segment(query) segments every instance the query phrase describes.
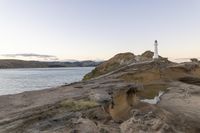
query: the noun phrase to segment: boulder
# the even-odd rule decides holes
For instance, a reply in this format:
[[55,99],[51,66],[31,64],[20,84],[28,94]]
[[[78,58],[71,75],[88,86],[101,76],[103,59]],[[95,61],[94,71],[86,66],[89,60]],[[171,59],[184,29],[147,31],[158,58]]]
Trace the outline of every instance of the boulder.
[[97,125],[92,121],[88,119],[80,118],[78,120],[74,121],[74,126],[72,131],[70,132],[73,133],[99,133]]
[[191,60],[191,62],[198,62],[198,59],[197,58],[193,58],[189,60]]

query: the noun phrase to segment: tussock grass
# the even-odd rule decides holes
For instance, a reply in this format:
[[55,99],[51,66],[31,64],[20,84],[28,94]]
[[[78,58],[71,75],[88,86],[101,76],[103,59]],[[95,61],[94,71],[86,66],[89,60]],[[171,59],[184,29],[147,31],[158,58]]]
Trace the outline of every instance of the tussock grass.
[[73,111],[85,110],[86,109],[92,108],[98,106],[98,104],[96,102],[87,100],[79,100],[77,101],[73,100],[64,100],[66,101],[62,101],[60,104],[62,107],[67,108]]

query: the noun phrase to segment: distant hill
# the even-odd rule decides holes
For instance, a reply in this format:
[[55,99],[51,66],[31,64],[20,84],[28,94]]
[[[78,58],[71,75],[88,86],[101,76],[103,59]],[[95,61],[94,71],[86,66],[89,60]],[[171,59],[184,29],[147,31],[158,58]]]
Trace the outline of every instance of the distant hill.
[[58,67],[90,67],[99,65],[102,62],[88,61],[84,61],[68,62],[58,62],[60,61],[54,62],[49,62],[33,61],[16,60],[8,59],[10,60],[5,59],[1,59],[3,60],[0,60],[0,69],[13,68],[41,68]]

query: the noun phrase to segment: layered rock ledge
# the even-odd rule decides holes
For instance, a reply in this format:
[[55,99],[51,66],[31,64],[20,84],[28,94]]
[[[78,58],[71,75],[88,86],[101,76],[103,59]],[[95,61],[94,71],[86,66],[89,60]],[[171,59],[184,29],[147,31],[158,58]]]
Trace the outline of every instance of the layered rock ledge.
[[[135,55],[130,53],[124,55],[128,56],[127,60],[122,59],[123,54],[113,59],[116,61],[121,62],[121,64],[104,73],[104,72],[97,76],[91,77],[87,80],[60,87],[45,90],[26,92],[14,95],[0,96],[0,132],[5,133],[47,133],[51,132],[56,133],[77,133],[130,133],[145,132],[152,133],[156,132],[167,133],[171,132],[196,133],[200,132],[200,78],[200,66],[199,61],[182,63],[181,64],[170,62],[165,58],[161,58],[158,60],[151,60],[151,56],[145,53],[142,60],[136,60]],[[145,99],[152,99],[159,94],[160,91],[164,92],[159,103],[154,105],[147,103],[141,101]],[[99,69],[106,64],[103,64],[97,68]]]

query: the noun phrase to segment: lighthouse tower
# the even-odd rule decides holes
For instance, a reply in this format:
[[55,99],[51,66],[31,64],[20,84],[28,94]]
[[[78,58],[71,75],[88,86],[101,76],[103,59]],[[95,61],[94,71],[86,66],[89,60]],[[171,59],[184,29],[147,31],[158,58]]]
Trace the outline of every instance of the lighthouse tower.
[[158,42],[159,41],[155,40],[154,47],[154,54],[153,59],[158,59],[159,58],[158,51]]

